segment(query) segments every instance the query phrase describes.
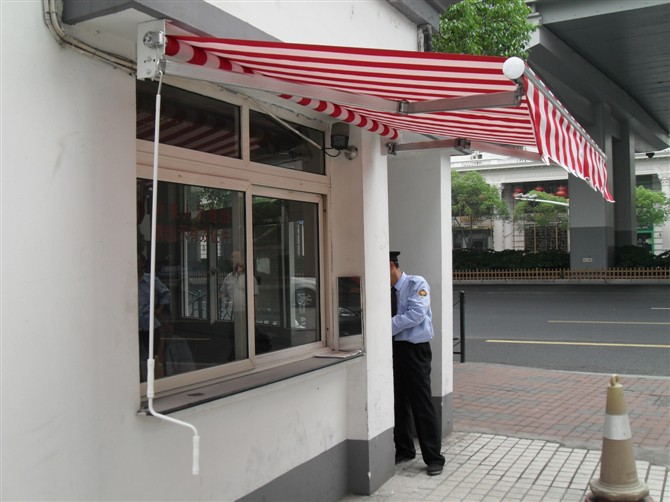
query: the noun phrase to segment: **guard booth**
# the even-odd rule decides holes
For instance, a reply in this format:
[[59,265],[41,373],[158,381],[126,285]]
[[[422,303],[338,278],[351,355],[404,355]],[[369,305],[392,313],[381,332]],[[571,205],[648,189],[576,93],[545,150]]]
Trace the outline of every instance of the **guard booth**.
[[[521,59],[455,55],[200,37],[181,34],[164,21],[152,21],[138,26],[138,80],[157,82],[154,137],[153,148],[152,198],[158,198],[172,176],[160,166],[159,142],[200,140],[199,129],[176,115],[161,117],[161,89],[169,77],[213,83],[241,93],[259,111],[249,110],[248,131],[242,131],[241,149],[251,160],[313,175],[311,182],[287,190],[287,181],[263,181],[262,173],[241,175],[246,183],[220,179],[221,186],[237,187],[210,197],[240,201],[220,210],[238,216],[206,239],[213,258],[234,254],[233,269],[225,278],[218,269],[209,272],[217,277],[206,282],[212,307],[230,326],[226,356],[207,365],[220,376],[263,369],[265,355],[285,351],[309,356],[308,346],[320,343],[326,351],[314,355],[324,359],[369,356],[373,346],[367,328],[380,317],[367,311],[380,302],[378,290],[385,278],[368,285],[367,232],[388,226],[385,221],[367,225],[365,199],[381,187],[365,187],[370,165],[388,163],[389,242],[409,255],[408,269],[425,275],[435,286],[439,325],[443,334],[451,297],[448,254],[449,217],[449,153],[480,150],[559,164],[613,202],[608,187],[606,160],[602,151]],[[170,411],[228,395],[225,391],[205,396],[169,406],[185,383],[183,377],[158,379],[149,372],[146,391],[147,411],[170,422],[154,406]],[[437,409],[450,410],[446,389],[451,379],[449,337],[438,337],[434,392]],[[269,104],[295,109],[295,104],[330,118],[326,135],[294,123],[273,112]],[[344,227],[338,199],[344,190],[359,190],[364,189],[361,225],[353,230]],[[326,184],[317,176],[326,174],[323,164],[313,160],[323,154],[358,170],[354,177],[340,179],[335,170],[352,170],[334,165]],[[343,275],[345,247],[361,245],[364,260],[353,276]],[[238,307],[221,306],[220,289],[237,269]],[[341,303],[347,279],[357,285],[358,295],[353,307]],[[272,144],[295,141],[301,140],[283,159],[267,148]],[[189,359],[185,373],[198,372],[188,349],[181,355]],[[185,258],[176,251],[176,268],[185,274]],[[442,431],[450,431],[449,413],[442,413]],[[155,277],[156,249],[151,247],[151,277]],[[159,132],[162,123],[181,131]],[[189,116],[188,100],[183,100],[182,116]],[[230,136],[229,122],[223,119],[225,137]],[[224,138],[213,145],[231,148]],[[344,328],[349,317],[356,329]]]
[[[3,170],[9,182],[2,220],[9,267],[3,268],[3,284],[12,294],[3,298],[3,497],[43,499],[337,500],[347,493],[371,494],[394,474],[393,409],[388,249],[402,249],[402,268],[425,276],[431,284],[434,324],[432,390],[445,435],[451,430],[452,402],[450,154],[477,149],[558,163],[610,200],[604,157],[576,122],[524,63],[502,59],[359,47],[352,37],[337,45],[292,44],[244,35],[250,25],[228,15],[225,32],[239,30],[233,40],[200,36],[222,12],[206,2],[197,3],[199,30],[185,31],[184,24],[153,20],[136,26],[137,12],[105,12],[93,21],[88,40],[99,44],[93,59],[56,44],[42,24],[57,21],[54,11],[19,2],[11,5],[12,21],[3,53],[11,94],[2,111],[14,125],[3,133]],[[384,15],[389,28],[382,43],[399,49],[415,47],[417,28],[381,1],[371,13],[360,3],[349,22],[364,28]],[[176,3],[135,2],[135,7],[176,9],[174,17],[191,15]],[[43,80],[26,79],[26,61],[44,61]],[[108,64],[99,54],[123,50],[131,62]],[[40,205],[26,212],[26,186]],[[124,36],[110,42],[110,28],[117,28]],[[285,15],[276,26],[290,25],[295,16]],[[313,31],[310,39],[323,42],[323,34]]]

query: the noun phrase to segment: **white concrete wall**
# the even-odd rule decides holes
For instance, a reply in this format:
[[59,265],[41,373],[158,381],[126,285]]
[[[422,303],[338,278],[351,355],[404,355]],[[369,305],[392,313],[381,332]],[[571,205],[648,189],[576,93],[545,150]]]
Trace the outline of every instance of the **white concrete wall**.
[[301,43],[316,43],[332,45],[408,50],[417,50],[417,27],[384,0],[324,0],[300,1],[207,0],[208,2],[249,23],[284,42]]
[[[329,215],[330,222],[345,216],[355,226],[336,230],[345,239],[364,232],[365,238],[334,266],[339,273],[362,271],[366,280],[368,357],[177,413],[176,417],[192,421],[201,430],[201,477],[190,475],[190,435],[187,430],[135,415],[139,405],[135,241],[135,106],[133,77],[57,44],[42,23],[40,2],[15,2],[3,4],[2,35],[3,112],[2,117],[2,482],[2,499],[183,499],[236,499],[348,438],[370,438],[392,426],[390,342],[383,338],[389,303],[374,300],[387,283],[388,222],[385,159],[364,150],[377,139],[361,134],[362,155],[355,181],[337,180],[339,193],[350,191],[352,205]],[[400,45],[415,41],[406,25],[392,25],[391,36]],[[346,43],[345,39],[330,40],[320,24],[314,24],[311,42]],[[274,26],[291,27],[289,12],[272,12]],[[359,381],[366,381],[366,402],[356,404]],[[350,2],[355,13],[370,7]],[[400,43],[400,30],[409,41]],[[365,266],[355,258],[362,252]]]
[[[348,439],[371,439],[393,426],[393,406],[390,305],[378,298],[385,298],[388,283],[387,252],[388,248],[387,179],[386,158],[379,153],[379,137],[350,126],[350,144],[358,147],[360,154],[355,160],[348,160],[342,155],[332,162],[331,173],[332,190],[329,205],[329,213],[338,216],[330,219],[331,250],[333,278],[352,275],[362,277],[363,325],[366,356],[364,363],[349,370]],[[336,298],[336,285],[332,284],[333,297]]]
[[106,474],[100,467],[112,441],[125,442],[133,436],[128,431],[117,433],[135,422],[133,414],[139,403],[137,364],[136,275],[133,269],[135,253],[134,78],[56,44],[42,21],[41,2],[3,3],[2,28],[2,351],[2,499],[95,498]]

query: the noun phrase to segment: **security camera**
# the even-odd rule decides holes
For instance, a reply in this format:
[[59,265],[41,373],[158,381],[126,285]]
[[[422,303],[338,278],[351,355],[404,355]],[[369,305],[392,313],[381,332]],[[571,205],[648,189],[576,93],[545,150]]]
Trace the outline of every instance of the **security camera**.
[[338,150],[345,150],[348,148],[349,132],[349,125],[343,122],[337,122],[332,125],[331,132],[331,148]]
[[646,155],[649,159],[653,158],[655,156],[655,152],[647,152]]

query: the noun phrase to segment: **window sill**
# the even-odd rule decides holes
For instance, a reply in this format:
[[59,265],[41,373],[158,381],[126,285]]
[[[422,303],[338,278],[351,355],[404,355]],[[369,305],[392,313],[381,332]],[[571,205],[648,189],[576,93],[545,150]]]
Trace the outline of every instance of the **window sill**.
[[[363,352],[359,351],[348,354],[323,354],[254,373],[239,376],[222,381],[214,382],[204,382],[202,386],[154,398],[154,410],[163,414],[169,414],[233,395],[251,390],[334,365],[363,356]],[[149,415],[147,401],[143,398],[138,414]]]

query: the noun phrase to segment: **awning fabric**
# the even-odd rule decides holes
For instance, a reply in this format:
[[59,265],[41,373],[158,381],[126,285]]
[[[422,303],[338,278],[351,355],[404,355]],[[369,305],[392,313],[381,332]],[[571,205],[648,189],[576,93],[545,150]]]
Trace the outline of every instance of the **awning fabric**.
[[[436,53],[312,45],[168,35],[165,54],[169,60],[242,74],[258,76],[365,96],[374,96],[393,101],[416,102],[515,91],[517,85],[502,73],[504,58]],[[614,201],[607,187],[606,157],[596,144],[528,67],[523,77],[523,96],[518,106],[413,114],[384,111],[297,95],[279,94],[284,98],[393,140],[401,130],[448,138],[462,138],[502,145],[535,147],[546,164],[552,161],[574,175],[583,179],[609,201]]]

